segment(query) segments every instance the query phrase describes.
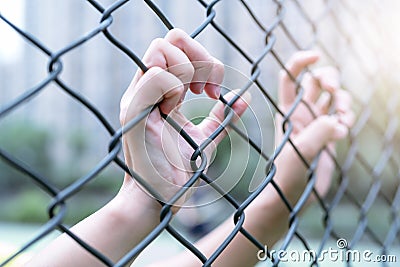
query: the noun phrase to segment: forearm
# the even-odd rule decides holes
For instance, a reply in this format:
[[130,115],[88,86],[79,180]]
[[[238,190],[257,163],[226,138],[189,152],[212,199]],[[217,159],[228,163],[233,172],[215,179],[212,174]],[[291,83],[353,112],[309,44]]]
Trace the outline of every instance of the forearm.
[[[245,210],[245,219],[243,228],[263,244],[271,248],[281,237],[287,231],[290,213],[274,187],[270,183],[255,200]],[[295,203],[303,191],[306,184],[306,169],[298,157],[288,145],[276,161],[277,167],[277,172],[274,179],[291,204]],[[259,249],[244,236],[239,232],[228,246],[211,266],[236,266],[240,267],[249,266],[254,266],[258,261],[257,254]],[[196,243],[196,246],[207,258],[210,257],[234,229],[233,217],[231,217],[221,225]],[[179,255],[161,263],[157,263],[151,266],[202,266],[201,261],[188,251],[184,251]],[[290,168],[286,167],[288,162],[290,162]]]
[[[250,204],[245,211],[245,219],[243,228],[264,245],[271,247],[278,241],[286,230],[288,225],[283,222],[287,222],[288,214],[279,203],[271,199],[266,203],[258,203]],[[239,232],[228,246],[216,260],[213,266],[236,266],[238,267],[253,266],[258,262],[257,254],[259,249],[251,242],[243,234]],[[210,256],[230,233],[234,228],[233,218],[230,218],[225,222],[211,234],[199,242],[199,247],[204,249],[206,255]]]
[[[262,203],[261,207],[258,203],[251,204],[245,211],[246,217],[243,228],[263,244],[270,247],[278,241],[287,229],[289,212],[285,211],[285,207],[278,201],[270,199],[268,203]],[[235,267],[254,266],[258,261],[257,254],[259,249],[239,232],[228,246],[211,266],[229,266]],[[232,216],[221,225],[197,242],[195,246],[208,258],[213,254],[229,235],[235,227]],[[186,250],[175,257],[155,263],[152,267],[159,266],[183,266],[187,267],[202,266],[202,264],[198,258],[190,252]]]
[[[157,220],[159,213],[148,196],[144,192],[137,188],[131,189],[125,188],[136,186],[132,184],[129,184],[124,186],[114,199],[105,206],[73,227],[72,226],[71,231],[91,246],[113,261],[117,261],[145,237],[157,224]],[[62,234],[28,263],[29,266],[105,266],[101,262],[83,248],[67,235]]]
[[[288,230],[290,211],[273,185],[269,184],[253,202],[248,207],[245,211],[245,220],[244,227],[251,235],[268,248],[272,248],[275,244]],[[296,204],[303,192],[308,182],[307,171],[306,166],[294,150],[292,146],[286,145],[275,161],[277,171],[273,179],[281,192],[292,207]],[[240,233],[239,233],[227,248],[217,260],[215,266],[254,266],[258,261],[257,253],[259,249]],[[309,147],[305,145],[305,141],[301,138],[295,138],[294,142],[301,152],[307,155],[305,159],[309,162],[314,159],[309,155],[316,155],[317,148],[311,153],[304,150]],[[215,230],[225,232],[224,237],[226,237],[233,228],[233,223],[228,224],[226,222],[222,228],[226,230]],[[205,247],[215,240],[215,236],[212,232],[202,244]],[[324,169],[330,177],[331,161],[329,160],[324,163]],[[322,179],[318,182],[330,182],[330,179]],[[308,206],[311,201],[309,200],[304,208]],[[218,242],[222,243],[222,237]]]
[[[263,191],[245,210],[245,219],[243,228],[265,246],[272,248],[275,244],[288,230],[290,213],[288,209],[273,186],[270,183]],[[213,266],[235,266],[240,267],[249,266],[253,266],[259,261],[257,255],[259,248],[252,243],[243,234],[239,233],[217,259]],[[283,193],[291,204],[295,204],[303,191],[306,183],[305,168],[299,164],[294,164],[289,168],[279,168],[274,178]],[[203,240],[199,242],[199,246],[205,250],[210,255],[223,241],[234,228],[233,219],[230,219]],[[304,177],[303,182],[298,178]],[[213,242],[213,246],[209,245]],[[295,155],[293,153],[289,156]],[[298,161],[292,161],[293,163]]]

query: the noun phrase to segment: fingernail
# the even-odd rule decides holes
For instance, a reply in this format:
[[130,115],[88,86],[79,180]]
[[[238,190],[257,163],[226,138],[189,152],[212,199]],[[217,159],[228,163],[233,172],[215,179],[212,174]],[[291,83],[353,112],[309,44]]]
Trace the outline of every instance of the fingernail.
[[348,128],[344,125],[340,123],[336,126],[335,131],[338,139],[339,138],[345,138],[347,136],[348,132]]
[[215,89],[213,90],[215,99],[219,99],[221,91],[221,87],[219,85],[215,85]]

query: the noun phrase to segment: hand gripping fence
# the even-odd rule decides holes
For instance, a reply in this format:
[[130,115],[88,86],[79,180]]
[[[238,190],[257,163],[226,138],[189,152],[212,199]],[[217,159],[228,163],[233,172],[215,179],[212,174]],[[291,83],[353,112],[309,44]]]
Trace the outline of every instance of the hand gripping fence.
[[[0,134],[5,130],[2,122],[33,101],[41,101],[45,92],[56,88],[64,93],[61,98],[74,100],[109,133],[107,154],[83,175],[64,187],[56,186],[51,177],[44,177],[41,170],[20,159],[0,143],[0,160],[19,173],[27,184],[39,187],[52,198],[47,208],[49,218],[32,237],[25,239],[23,244],[4,259],[0,258],[0,266],[6,266],[50,234],[59,231],[64,232],[106,266],[125,266],[165,232],[197,257],[202,266],[211,266],[236,235],[243,235],[259,250],[265,251],[266,246],[245,229],[246,209],[269,183],[273,186],[290,212],[287,229],[276,250],[290,251],[295,243],[303,250],[315,250],[317,254],[302,266],[327,266],[317,260],[335,241],[346,241],[346,250],[363,249],[364,242],[378,248],[376,254],[394,256],[380,260],[379,266],[396,266],[395,260],[400,260],[400,205],[399,110],[399,79],[395,77],[399,66],[392,55],[396,55],[392,33],[384,22],[386,12],[392,11],[396,1],[295,0],[235,1],[222,0],[206,1],[201,0],[179,1],[106,1],[81,1],[61,1],[63,6],[89,9],[96,12],[97,20],[86,33],[72,38],[59,49],[52,49],[40,38],[14,21],[12,16],[7,16],[6,8],[0,11],[0,23],[17,34],[33,49],[47,60],[46,76],[35,85],[8,99],[1,97],[7,91],[16,88],[0,87]],[[224,63],[238,68],[242,64],[247,65],[248,82],[234,85],[239,89],[239,94],[228,102],[222,95],[219,100],[226,105],[224,122],[202,143],[197,143],[170,117],[162,116],[194,150],[191,160],[193,174],[186,184],[166,203],[161,203],[160,223],[136,246],[117,262],[112,261],[72,232],[64,220],[69,207],[68,202],[112,164],[128,174],[159,200],[159,193],[148,185],[142,177],[127,167],[120,155],[122,148],[121,139],[126,131],[133,128],[151,112],[154,107],[147,108],[121,128],[115,127],[96,103],[73,86],[74,77],[64,77],[63,74],[68,67],[62,60],[89,42],[107,41],[106,49],[113,49],[125,56],[145,73],[148,68],[141,60],[135,45],[126,44],[125,38],[112,26],[124,24],[121,12],[134,12],[132,22],[139,24],[146,23],[146,15],[159,22],[160,26],[152,38],[161,37],[173,27],[185,28],[187,22],[191,37],[202,42],[201,35],[212,32],[218,47],[229,52],[212,53]],[[293,129],[291,117],[298,106],[307,104],[302,100],[303,92],[301,81],[292,76],[284,66],[290,52],[317,48],[326,62],[338,69],[342,75],[342,87],[352,94],[356,121],[345,141],[344,152],[337,155],[326,149],[334,164],[335,171],[331,190],[327,197],[320,196],[314,187],[319,154],[309,165],[290,138]],[[171,223],[174,216],[171,209],[174,203],[199,181],[208,184],[223,201],[234,209],[234,228],[211,256],[206,257],[180,229]],[[212,181],[217,178],[206,172],[207,159],[203,150],[229,126],[239,137],[238,142],[244,143],[264,161],[266,168],[259,185],[241,200]],[[253,85],[273,110],[284,118],[282,125],[284,136],[271,153],[267,153],[249,134],[229,122],[233,116],[233,105],[243,93],[250,90]],[[274,161],[285,146],[292,146],[308,170],[308,182],[301,197],[293,206],[274,180],[277,169]],[[298,92],[295,101],[288,112],[283,112],[277,104],[274,81],[262,76],[271,64],[287,73],[296,84]],[[312,238],[302,228],[303,217],[298,216],[310,195],[316,197],[315,209],[319,212],[318,218],[313,218],[322,230]],[[282,260],[271,253],[270,248],[265,253],[267,266],[283,266]],[[132,35],[139,43],[148,26],[124,25],[128,29],[133,26]],[[64,12],[60,9],[54,10],[46,9],[41,6],[35,9],[25,8],[27,14],[41,9],[45,12]],[[239,37],[244,34],[249,34],[251,41],[263,45],[253,50],[248,40]],[[350,230],[344,231],[336,222],[349,219]],[[195,26],[189,19],[194,12],[203,17]],[[333,266],[354,266],[352,261],[340,261]],[[349,210],[346,216],[339,213],[343,205]],[[383,210],[387,216],[376,215],[376,209]],[[189,13],[184,22],[177,14]],[[375,150],[368,149],[368,143],[374,143]],[[384,228],[376,224],[385,219]],[[254,34],[245,28],[250,25]],[[6,200],[0,205],[9,205]],[[2,36],[1,42],[8,42]],[[117,97],[111,101],[119,102]],[[95,144],[102,147],[106,144]]]

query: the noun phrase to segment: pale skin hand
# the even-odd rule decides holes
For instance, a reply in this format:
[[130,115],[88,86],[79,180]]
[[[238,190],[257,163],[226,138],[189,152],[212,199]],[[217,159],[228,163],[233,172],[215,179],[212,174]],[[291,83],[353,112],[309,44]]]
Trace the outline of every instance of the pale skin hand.
[[[315,78],[308,75],[303,78],[302,85],[305,91],[302,99],[310,105],[317,117],[316,118],[301,104],[291,117],[294,129],[290,137],[309,164],[323,147],[328,147],[335,154],[335,142],[346,137],[348,133],[348,128],[352,126],[354,120],[354,116],[351,110],[351,96],[339,88],[339,76],[336,70],[330,67],[314,70]],[[245,211],[246,217],[244,228],[261,242],[271,248],[288,229],[289,211],[273,187],[269,185],[263,191],[249,206]],[[275,162],[277,170],[274,179],[290,203],[294,205],[303,191],[307,182],[306,167],[290,145],[286,145]],[[252,266],[258,262],[257,255],[258,249],[243,236],[239,233],[217,259],[212,266],[235,266],[239,267]],[[210,256],[223,241],[233,229],[233,219],[227,221],[195,244],[206,256]],[[317,180],[315,186],[317,192],[323,197],[330,187],[333,165],[332,161],[326,152],[322,152],[316,170]],[[279,104],[283,112],[287,112],[294,103],[296,96],[296,85],[283,70],[280,77],[279,96]],[[305,67],[315,63],[318,59],[318,53],[311,51],[303,51],[295,54],[286,65],[293,77],[297,77]],[[161,263],[157,263],[150,266],[201,266],[200,261],[187,251],[177,256]],[[280,127],[283,119],[277,116],[277,142],[281,141],[283,134]],[[327,115],[331,103],[336,111],[334,115]],[[321,95],[321,87],[332,95],[332,102],[324,92]],[[315,198],[310,197],[309,203]]]
[[[223,78],[223,66],[198,43],[181,30],[171,30],[164,39],[157,39],[151,44],[144,57],[143,61],[149,69],[146,73],[138,71],[122,99],[120,119],[123,126],[143,110],[154,105],[159,104],[146,119],[124,134],[123,139],[126,163],[159,193],[166,201],[184,185],[191,175],[188,160],[194,150],[161,118],[160,111],[169,115],[181,125],[196,142],[200,142],[210,135],[224,118],[224,105],[219,101],[210,112],[210,116],[197,126],[194,125],[180,113],[179,106],[188,89],[197,94],[204,92],[210,97],[216,99],[220,96],[220,84]],[[78,236],[114,262],[116,262],[150,233],[159,224],[161,205],[138,185],[133,179],[126,175],[123,184],[118,194],[105,206],[70,229]],[[105,266],[103,264],[64,233],[36,255],[26,266]],[[237,119],[247,108],[250,95],[245,94],[232,106]],[[223,132],[205,152],[208,156],[227,132]],[[175,213],[184,202],[183,198],[172,208]],[[228,101],[236,94],[232,92],[224,96]],[[190,197],[190,191],[184,197]]]
[[[203,89],[211,98],[217,98],[220,89],[211,83],[218,84],[222,79],[220,70],[207,71],[207,69],[218,64],[205,50],[181,31],[175,29],[165,39],[154,41],[143,61],[151,68],[145,74],[138,72],[121,102],[121,121],[123,125],[149,106],[159,103],[159,109],[164,113],[169,114],[181,124],[196,141],[200,141],[217,127],[223,116],[223,105],[217,104],[208,118],[199,126],[191,125],[179,112],[179,103],[188,88],[185,84],[194,80],[203,82],[191,84],[190,89],[195,93],[200,93]],[[126,176],[122,188],[115,198],[104,207],[72,228],[72,231],[115,262],[141,241],[158,224],[161,206],[138,186],[132,179]],[[157,190],[161,193],[163,198],[168,199],[189,177],[185,160],[194,151],[189,147],[181,147],[177,152],[176,148],[180,141],[167,135],[172,144],[162,151],[161,143],[165,140],[160,131],[165,126],[157,109],[149,116],[147,125],[143,122],[124,136],[124,150],[127,164]],[[291,137],[302,153],[310,160],[325,146],[332,146],[333,142],[346,136],[347,132],[342,126],[352,126],[351,98],[337,87],[337,77],[330,71],[321,71],[318,77],[320,84],[327,83],[325,87],[334,95],[337,117],[324,115],[327,109],[323,99],[315,102],[316,108],[320,107],[319,118],[297,116],[291,117],[296,129]],[[245,228],[260,241],[271,247],[287,229],[288,211],[272,186],[268,186],[262,193],[246,210]],[[104,266],[100,262],[79,246],[66,235],[62,235],[36,256],[27,266]],[[293,205],[306,185],[306,169],[290,146],[286,146],[276,161],[278,171],[274,179]],[[253,266],[256,262],[258,249],[245,238],[240,233],[212,266]],[[210,256],[232,230],[233,226],[232,220],[228,220],[200,241],[196,245],[206,256]],[[317,190],[323,194],[329,186],[332,167],[328,157],[322,156],[317,169]],[[280,105],[285,112],[294,100],[295,85],[282,74],[280,85]],[[293,76],[297,76],[303,67],[317,61],[317,56],[311,52],[300,52],[287,65]],[[201,266],[201,262],[190,253],[185,252],[169,260],[154,264],[154,266]],[[249,96],[244,95],[244,100],[240,100],[234,105],[234,109],[239,116],[246,109]],[[313,79],[304,82],[305,91],[314,92]],[[159,167],[166,167],[162,164],[167,164],[167,170],[160,173],[150,168]],[[196,68],[196,61],[206,62],[206,68]],[[172,162],[167,155],[171,151],[175,151],[169,156],[180,155]],[[147,157],[146,148],[154,152],[149,160]],[[175,65],[184,66],[183,70],[175,72],[179,67],[172,71]],[[146,139],[151,146],[147,148],[143,143]],[[189,64],[193,65],[193,72],[186,68]],[[309,98],[308,102],[314,103],[315,99]],[[172,182],[165,187],[164,181]],[[137,161],[139,155],[145,158]],[[282,166],[291,166],[290,170]],[[139,135],[132,135],[135,130]],[[185,203],[183,199],[178,204]],[[165,70],[166,65],[171,68]]]
[[[202,121],[199,125],[195,125],[186,118],[179,110],[179,105],[188,89],[197,94],[202,93],[203,89],[210,98],[218,99],[220,92],[220,87],[223,77],[223,65],[209,54],[201,45],[180,30],[173,30],[167,34],[165,38],[153,41],[143,59],[144,64],[150,68],[145,74],[138,72],[121,100],[121,121],[123,125],[136,116],[144,109],[159,102],[159,106],[144,120],[137,126],[127,132],[124,137],[124,149],[126,161],[129,167],[144,178],[161,196],[163,202],[168,201],[188,180],[192,174],[190,159],[194,150],[161,116],[160,111],[174,119],[191,137],[198,144],[205,140],[219,125],[224,118],[222,103],[217,104],[211,112],[209,117]],[[236,102],[232,107],[239,117],[246,110],[250,95],[245,94],[242,99]],[[215,147],[225,135],[224,132],[204,151],[208,159]],[[190,195],[191,190],[175,204],[174,210],[175,212]],[[133,180],[127,177],[123,183],[132,185]],[[232,92],[225,97],[229,100],[235,94]]]
[[[326,150],[329,150],[334,156],[335,152],[335,141],[345,138],[354,121],[354,115],[351,109],[352,100],[350,94],[340,88],[340,78],[337,70],[329,66],[314,70],[313,75],[306,73],[301,82],[304,91],[302,99],[311,108],[312,112],[302,103],[296,108],[290,119],[293,125],[293,131],[290,137],[309,165],[313,159],[323,148],[327,149],[322,152],[316,170],[317,177],[315,187],[317,192],[324,197],[330,186],[334,164]],[[297,174],[305,172],[305,166],[289,144],[278,158],[276,162],[279,177],[285,177],[278,180],[284,188],[294,188],[288,191],[288,197],[292,204],[296,201],[302,191],[295,188],[304,188],[305,179]],[[287,113],[294,103],[296,96],[296,86],[289,76],[286,71],[282,71],[280,77],[279,101],[282,112]],[[303,51],[295,54],[286,65],[286,69],[296,78],[302,72],[304,68],[316,62],[319,58],[318,53],[311,51]],[[276,122],[277,128],[277,144],[283,139],[282,126],[283,118],[277,114]],[[327,114],[332,107],[335,113],[331,115]],[[294,157],[292,164],[287,165],[287,161]],[[285,165],[292,167],[285,169]]]

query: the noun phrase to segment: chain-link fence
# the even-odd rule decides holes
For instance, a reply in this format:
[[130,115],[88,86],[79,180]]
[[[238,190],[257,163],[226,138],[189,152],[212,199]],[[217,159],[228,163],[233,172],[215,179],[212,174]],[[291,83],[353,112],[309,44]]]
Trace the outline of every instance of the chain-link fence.
[[[181,244],[194,255],[203,266],[210,266],[229,245],[236,235],[243,235],[259,250],[265,250],[265,245],[244,228],[246,209],[268,185],[272,185],[279,194],[290,214],[286,223],[287,231],[275,250],[294,251],[316,251],[302,266],[328,266],[318,260],[330,247],[344,251],[367,250],[381,256],[378,266],[395,266],[399,260],[400,209],[399,102],[397,70],[399,66],[396,33],[396,12],[400,7],[396,1],[293,0],[247,1],[127,1],[60,1],[49,8],[39,1],[25,3],[25,23],[18,23],[5,7],[0,11],[1,25],[12,30],[13,36],[4,34],[0,42],[12,44],[1,49],[13,49],[13,38],[25,43],[22,61],[27,69],[14,69],[2,65],[0,108],[0,158],[3,164],[0,179],[6,179],[6,169],[12,169],[19,182],[2,183],[3,191],[13,192],[22,183],[40,189],[52,198],[47,203],[48,217],[32,237],[26,238],[21,246],[2,259],[1,266],[5,266],[54,232],[61,231],[68,235],[107,266],[124,266],[149,246],[166,231],[173,241]],[[232,154],[233,165],[242,160],[244,148],[248,150],[247,160],[242,170],[228,171],[228,176],[235,181],[233,185],[214,183],[221,173],[216,169],[194,166],[193,175],[184,187],[162,208],[159,225],[117,263],[112,261],[69,230],[70,226],[65,222],[71,201],[110,168],[119,169],[121,178],[126,171],[139,183],[145,183],[142,177],[128,169],[121,155],[121,140],[126,130],[135,127],[152,109],[148,108],[122,128],[116,122],[119,114],[115,109],[132,73],[133,65],[146,72],[147,68],[140,59],[145,47],[151,39],[164,36],[166,32],[175,27],[183,28],[226,64],[241,72],[245,80],[227,72],[230,88],[239,88],[241,93],[252,90],[255,116],[246,129],[230,124],[230,112],[220,126],[204,143],[196,144],[179,126],[177,130],[194,150],[192,160],[202,158],[202,151],[229,125],[232,129],[231,144],[221,154]],[[320,196],[314,187],[319,156],[308,164],[289,137],[293,130],[291,116],[296,109],[303,105],[301,77],[297,80],[286,70],[285,63],[294,52],[309,49],[320,51],[323,64],[332,65],[340,71],[342,85],[353,97],[356,120],[346,140],[340,142],[337,153],[327,152],[335,167],[332,188],[326,197]],[[27,126],[31,119],[42,121],[50,132],[62,133],[75,127],[88,132],[107,132],[108,136],[91,137],[88,141],[97,156],[107,149],[106,155],[95,162],[76,155],[67,168],[78,168],[80,162],[88,166],[68,184],[59,185],[54,173],[49,176],[33,162],[22,160],[24,151],[17,153],[8,146],[17,133],[8,137],[4,134],[12,121],[21,116],[25,118],[19,131],[28,131]],[[233,222],[235,226],[222,244],[207,258],[177,224],[173,223],[172,205],[192,186],[200,181],[205,184],[215,199],[234,210]],[[274,162],[285,146],[293,146],[307,169],[307,184],[297,203],[290,203],[275,181],[276,167]],[[298,86],[297,99],[288,111],[280,108],[277,100],[278,72],[283,69]],[[269,108],[284,117],[282,125],[275,125],[285,130],[283,139],[274,145],[273,130],[273,116],[265,116]],[[42,40],[47,38],[42,30],[51,16],[58,23],[46,26],[61,30],[52,33],[59,41],[49,44]],[[104,101],[93,91],[85,91],[85,87],[101,88],[97,80],[102,76],[113,76],[115,82],[105,82]],[[286,266],[281,259],[268,252],[261,264]],[[125,60],[125,72],[112,71],[115,54]],[[299,216],[310,195],[317,199],[312,209]],[[334,266],[354,266],[356,262],[342,259],[335,262]],[[29,81],[34,74],[40,79],[27,84],[18,81],[23,74]],[[71,148],[57,140],[52,143],[57,148],[67,151]],[[221,96],[220,101],[230,108],[238,100],[227,101]],[[102,53],[109,55],[106,62],[95,62]],[[47,151],[39,146],[34,152],[36,158]],[[5,192],[1,205],[12,207]],[[64,159],[62,153],[53,153],[51,157]],[[73,111],[62,106],[72,101]],[[66,30],[81,25],[75,33]],[[188,108],[196,113],[195,102]],[[101,43],[93,52],[92,43]],[[144,185],[155,197],[157,192]],[[177,124],[170,118],[165,118],[173,126]],[[119,185],[119,180],[113,180],[112,184]],[[91,13],[85,20],[85,12]],[[7,51],[1,54],[5,60]],[[27,144],[16,142],[22,147]]]

